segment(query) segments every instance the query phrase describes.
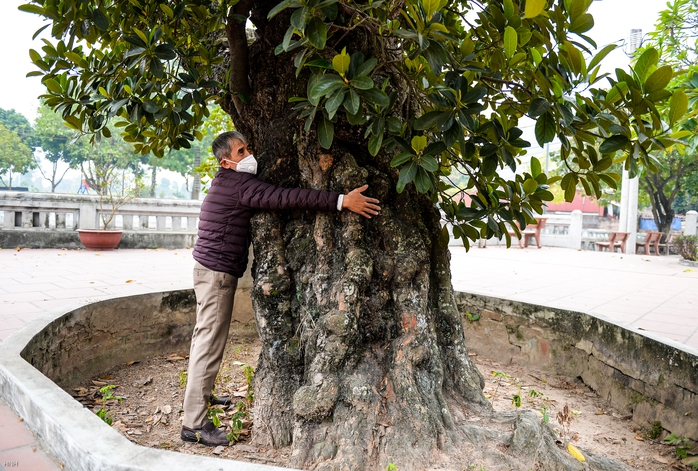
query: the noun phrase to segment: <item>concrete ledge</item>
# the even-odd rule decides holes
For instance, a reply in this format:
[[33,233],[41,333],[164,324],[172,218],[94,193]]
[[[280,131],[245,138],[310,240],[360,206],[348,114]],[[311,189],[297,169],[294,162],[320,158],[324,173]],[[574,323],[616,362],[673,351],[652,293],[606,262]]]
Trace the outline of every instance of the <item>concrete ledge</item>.
[[[238,461],[178,453],[139,446],[129,441],[76,401],[36,367],[63,385],[77,381],[80,376],[88,375],[131,359],[187,349],[195,315],[193,289],[125,297],[115,297],[87,305],[78,304],[43,315],[12,335],[0,345],[0,394],[70,471],[104,470],[131,471],[167,471],[183,469],[234,471],[279,471],[288,469]],[[144,326],[134,325],[145,317],[151,317]],[[109,323],[116,331],[105,333]],[[109,318],[122,322],[111,325]]]
[[[656,421],[661,421],[663,428],[680,436],[698,440],[698,351],[680,343],[631,330],[608,319],[577,312],[468,293],[456,293],[457,305],[463,317],[467,345],[471,351],[506,364],[534,365],[541,370],[580,378],[602,397],[631,416],[637,424],[647,427]],[[478,321],[470,322],[465,315],[466,311],[482,315]]]
[[[131,360],[187,349],[194,318],[194,297],[191,289],[127,297],[113,297],[87,305],[78,304],[54,311],[36,319],[0,344],[0,394],[69,470],[165,471],[184,469],[236,471],[281,471],[285,468],[157,450],[133,444],[76,401],[55,383],[69,386],[79,380]],[[698,408],[698,355],[688,347],[632,332],[617,324],[582,313],[550,308],[467,293],[456,293],[459,310],[482,314],[480,320],[471,323],[464,315],[467,344],[471,350],[506,363],[513,362],[532,365],[555,373],[579,376],[602,396],[633,414],[633,418],[643,426],[660,419],[664,428],[684,437],[698,439],[698,422],[692,416]]]
[[[76,249],[83,248],[76,231],[68,230],[13,229],[9,230],[0,230],[0,249],[13,248],[17,247],[37,249],[48,248],[63,248]],[[193,247],[197,237],[196,232],[183,232],[139,230],[140,231],[123,231],[122,238],[117,248],[128,249],[139,249],[158,248],[173,249]]]

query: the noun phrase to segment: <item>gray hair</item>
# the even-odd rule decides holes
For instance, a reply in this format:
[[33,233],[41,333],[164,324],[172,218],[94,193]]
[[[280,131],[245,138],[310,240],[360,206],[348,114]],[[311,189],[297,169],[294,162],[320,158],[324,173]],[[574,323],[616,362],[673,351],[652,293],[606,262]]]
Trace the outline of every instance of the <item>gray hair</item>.
[[233,141],[239,141],[247,145],[248,141],[247,138],[241,133],[237,131],[228,131],[230,132],[225,132],[216,137],[212,144],[212,152],[220,164],[222,158],[228,156],[232,150],[233,145]]

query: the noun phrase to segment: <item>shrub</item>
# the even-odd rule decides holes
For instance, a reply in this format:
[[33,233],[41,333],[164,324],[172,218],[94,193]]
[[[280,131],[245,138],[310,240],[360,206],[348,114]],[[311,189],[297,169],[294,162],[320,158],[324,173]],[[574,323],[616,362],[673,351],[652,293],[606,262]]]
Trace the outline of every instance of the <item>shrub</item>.
[[684,259],[694,261],[698,260],[698,236],[694,235],[678,235],[673,240],[673,244],[677,251]]

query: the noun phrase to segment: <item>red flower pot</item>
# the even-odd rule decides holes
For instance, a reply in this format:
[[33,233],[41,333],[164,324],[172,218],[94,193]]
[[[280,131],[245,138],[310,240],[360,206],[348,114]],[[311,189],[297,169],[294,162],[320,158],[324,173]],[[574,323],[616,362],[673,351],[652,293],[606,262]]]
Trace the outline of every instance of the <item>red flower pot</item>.
[[107,251],[114,250],[121,240],[122,232],[121,230],[98,230],[83,229],[77,230],[81,242],[87,250],[102,251]]

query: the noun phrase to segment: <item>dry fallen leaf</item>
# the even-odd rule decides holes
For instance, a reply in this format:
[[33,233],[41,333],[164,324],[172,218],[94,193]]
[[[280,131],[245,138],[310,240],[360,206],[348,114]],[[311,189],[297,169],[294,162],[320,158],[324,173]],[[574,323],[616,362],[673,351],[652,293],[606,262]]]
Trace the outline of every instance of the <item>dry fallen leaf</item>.
[[644,441],[646,440],[642,437],[637,435],[635,437],[636,440],[640,441]]
[[578,448],[571,444],[568,444],[567,448],[568,448],[569,453],[576,459],[581,462],[585,462],[585,458],[584,456]]
[[101,256],[101,253],[96,253],[93,255],[97,256]]
[[185,358],[181,356],[177,355],[173,355],[169,357],[168,356],[167,361],[174,361],[181,360],[185,360]]
[[131,361],[127,362],[127,366],[131,366],[140,362],[136,360],[135,361]]
[[669,462],[669,460],[658,455],[654,455],[654,459],[658,462],[664,464],[668,464]]
[[126,279],[125,283],[131,283],[134,281],[131,279],[127,280]]
[[100,381],[92,380],[93,385],[98,386],[104,386],[108,385],[108,383],[103,381]]

